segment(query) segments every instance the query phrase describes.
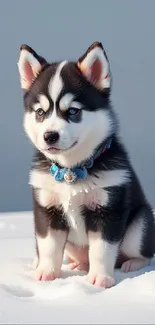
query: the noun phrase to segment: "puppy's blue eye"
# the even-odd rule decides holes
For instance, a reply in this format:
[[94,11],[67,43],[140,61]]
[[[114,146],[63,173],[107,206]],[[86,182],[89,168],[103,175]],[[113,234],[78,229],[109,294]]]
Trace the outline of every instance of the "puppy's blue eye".
[[40,108],[37,110],[37,114],[40,116],[43,116],[44,114],[44,110]]
[[36,113],[36,117],[37,121],[42,122],[44,120],[45,114],[44,110],[42,108],[38,108],[35,113]]
[[68,114],[73,116],[74,115],[78,114],[80,111],[78,108],[71,108],[68,110]]

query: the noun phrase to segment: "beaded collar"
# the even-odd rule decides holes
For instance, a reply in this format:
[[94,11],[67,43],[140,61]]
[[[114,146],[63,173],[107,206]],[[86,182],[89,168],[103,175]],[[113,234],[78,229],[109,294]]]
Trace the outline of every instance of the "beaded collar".
[[107,143],[103,145],[103,144],[95,150],[94,155],[89,158],[82,163],[82,164],[72,168],[69,168],[59,167],[59,165],[54,162],[52,162],[52,164],[50,168],[50,172],[54,177],[54,178],[57,182],[61,182],[64,181],[69,184],[72,184],[79,180],[87,179],[86,178],[88,173],[87,170],[93,167],[94,161],[95,160],[108,149],[109,149],[111,145],[112,139],[110,138],[107,142]]

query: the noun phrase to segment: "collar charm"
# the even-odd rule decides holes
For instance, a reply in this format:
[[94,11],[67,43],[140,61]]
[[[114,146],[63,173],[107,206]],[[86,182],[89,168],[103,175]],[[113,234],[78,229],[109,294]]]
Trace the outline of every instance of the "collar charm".
[[86,178],[87,176],[87,169],[88,167],[83,166],[76,168],[69,169],[65,168],[59,168],[54,162],[50,168],[50,172],[54,177],[55,180],[59,182],[62,182],[64,179],[66,183],[70,184],[74,183],[77,179],[81,180]]
[[59,182],[65,181],[66,183],[71,184],[75,183],[77,180],[81,180],[86,179],[88,173],[87,170],[88,169],[93,167],[94,161],[96,159],[103,153],[104,153],[106,149],[110,148],[111,144],[111,138],[106,145],[104,147],[102,146],[96,151],[93,157],[91,157],[84,162],[81,166],[79,166],[72,168],[64,168],[58,167],[58,165],[57,164],[53,162],[50,168],[50,172],[54,177],[55,180]]

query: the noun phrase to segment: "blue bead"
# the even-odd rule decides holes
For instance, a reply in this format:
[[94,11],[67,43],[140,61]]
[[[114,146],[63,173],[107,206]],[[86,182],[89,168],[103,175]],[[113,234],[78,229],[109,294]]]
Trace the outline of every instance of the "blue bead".
[[64,177],[64,169],[59,169],[55,172],[54,176],[55,180],[59,182],[63,181]]
[[84,167],[80,168],[76,168],[76,174],[78,179],[85,179],[87,176],[87,169]]
[[50,168],[50,172],[53,176],[56,172],[56,170],[57,172],[59,168],[58,167],[56,164],[52,164],[52,166]]

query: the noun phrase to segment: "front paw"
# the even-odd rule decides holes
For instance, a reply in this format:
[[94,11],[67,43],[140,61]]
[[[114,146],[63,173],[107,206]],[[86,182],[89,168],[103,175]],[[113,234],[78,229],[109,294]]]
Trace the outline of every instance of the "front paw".
[[93,285],[99,286],[100,287],[109,288],[115,285],[115,281],[113,277],[108,275],[105,275],[101,273],[89,272],[87,278],[88,278],[88,282]]
[[56,279],[57,278],[59,278],[60,274],[60,272],[56,272],[51,264],[47,265],[39,265],[37,269],[35,271],[34,276],[35,280],[40,281],[52,281]]

